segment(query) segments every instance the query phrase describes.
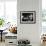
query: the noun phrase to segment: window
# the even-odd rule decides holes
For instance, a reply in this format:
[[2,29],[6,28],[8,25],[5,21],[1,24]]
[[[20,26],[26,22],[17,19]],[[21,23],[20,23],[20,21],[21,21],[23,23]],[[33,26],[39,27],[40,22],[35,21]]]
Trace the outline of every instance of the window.
[[46,30],[46,0],[42,0],[42,30],[45,34]]
[[6,16],[8,22],[9,20],[9,22],[17,24],[17,2],[15,1],[6,1],[5,8],[6,6]]
[[8,1],[10,0],[6,0],[4,1],[0,1],[0,17],[3,17],[5,19],[6,23],[9,22],[13,23],[11,24],[16,24],[17,26],[17,0],[12,1],[14,0],[12,0]]
[[4,2],[1,2],[0,0],[0,17],[4,16]]
[[46,0],[42,0],[42,19],[45,23],[46,21]]

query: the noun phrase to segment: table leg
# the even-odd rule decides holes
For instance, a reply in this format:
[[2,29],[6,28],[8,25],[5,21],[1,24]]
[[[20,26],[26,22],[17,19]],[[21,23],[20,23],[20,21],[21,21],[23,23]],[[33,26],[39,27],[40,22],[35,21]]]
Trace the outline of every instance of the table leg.
[[1,43],[2,41],[2,31],[1,33]]

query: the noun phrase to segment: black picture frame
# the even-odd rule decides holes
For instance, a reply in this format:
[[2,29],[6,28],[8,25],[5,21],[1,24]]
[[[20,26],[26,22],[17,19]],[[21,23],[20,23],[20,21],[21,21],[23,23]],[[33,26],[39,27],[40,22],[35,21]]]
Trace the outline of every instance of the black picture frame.
[[36,22],[36,11],[20,11],[20,24],[35,24]]

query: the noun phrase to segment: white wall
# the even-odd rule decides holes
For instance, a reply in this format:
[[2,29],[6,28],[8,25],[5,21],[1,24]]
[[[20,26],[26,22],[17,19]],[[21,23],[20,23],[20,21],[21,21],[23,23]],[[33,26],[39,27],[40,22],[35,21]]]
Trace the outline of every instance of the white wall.
[[[18,20],[17,18],[18,22],[17,21],[18,29],[18,39],[29,39],[31,43],[40,43],[40,39],[41,29],[41,5],[42,7],[41,3],[42,5],[42,0],[18,0],[17,3],[17,16]],[[20,24],[20,11],[36,11],[36,23],[34,24]]]

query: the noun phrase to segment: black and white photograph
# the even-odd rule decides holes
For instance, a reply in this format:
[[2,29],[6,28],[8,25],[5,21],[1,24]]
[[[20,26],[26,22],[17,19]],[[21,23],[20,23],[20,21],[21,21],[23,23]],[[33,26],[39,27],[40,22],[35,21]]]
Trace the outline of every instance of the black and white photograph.
[[36,12],[34,11],[20,11],[20,23],[23,24],[32,24],[36,23]]

